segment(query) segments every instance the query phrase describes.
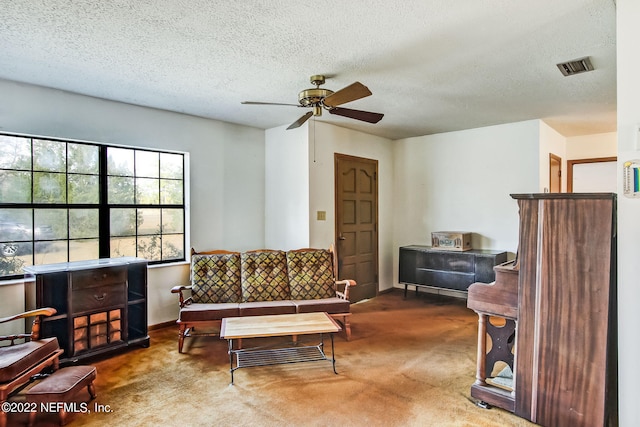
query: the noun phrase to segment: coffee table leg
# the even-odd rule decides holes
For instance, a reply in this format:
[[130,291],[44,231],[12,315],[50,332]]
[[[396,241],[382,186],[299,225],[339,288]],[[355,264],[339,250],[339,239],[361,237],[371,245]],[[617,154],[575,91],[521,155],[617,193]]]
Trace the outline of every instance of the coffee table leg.
[[234,378],[233,359],[233,340],[229,338],[228,343],[228,351],[230,363],[231,384],[232,386],[234,383]]
[[333,370],[336,375],[337,373],[335,365],[335,359],[334,340],[334,334],[332,333],[330,333],[331,342],[332,356],[332,360]]

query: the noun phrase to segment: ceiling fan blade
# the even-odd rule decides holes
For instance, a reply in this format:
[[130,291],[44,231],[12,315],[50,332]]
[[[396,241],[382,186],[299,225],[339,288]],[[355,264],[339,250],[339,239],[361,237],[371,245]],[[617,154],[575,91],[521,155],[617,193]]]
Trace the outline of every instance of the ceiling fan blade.
[[344,88],[339,90],[332,94],[324,98],[323,104],[329,107],[333,107],[352,101],[366,97],[372,95],[371,91],[365,86],[358,82],[356,82]]
[[313,112],[309,111],[295,122],[290,125],[287,129],[287,130],[294,129],[299,127],[307,121],[313,114]]
[[280,103],[264,102],[244,101],[242,101],[241,104],[250,105],[275,105],[290,106],[301,107],[301,105],[297,104]]
[[384,116],[384,114],[365,111],[343,108],[333,108],[329,110],[330,114],[333,114],[342,116],[371,123],[376,123],[380,121]]

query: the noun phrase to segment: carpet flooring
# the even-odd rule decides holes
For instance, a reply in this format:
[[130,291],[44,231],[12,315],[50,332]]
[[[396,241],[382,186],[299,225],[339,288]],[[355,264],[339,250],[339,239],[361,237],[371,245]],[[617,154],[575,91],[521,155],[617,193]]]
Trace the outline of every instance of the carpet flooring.
[[[352,340],[347,342],[342,333],[335,338],[337,376],[328,361],[240,369],[235,372],[235,384],[231,386],[226,342],[215,337],[186,339],[184,355],[177,352],[177,328],[173,327],[151,331],[151,347],[136,349],[105,359],[92,362],[98,369],[97,398],[88,404],[89,413],[72,413],[69,424],[73,427],[88,426],[422,426],[481,427],[535,425],[500,409],[482,409],[476,406],[470,396],[470,387],[475,380],[477,316],[467,308],[464,300],[428,294],[411,295],[404,299],[401,291],[396,290],[352,306]],[[244,348],[259,344],[270,344],[282,338],[244,340]],[[39,416],[37,426],[54,425],[55,418],[47,414]],[[10,425],[20,425],[20,419],[13,417]]]

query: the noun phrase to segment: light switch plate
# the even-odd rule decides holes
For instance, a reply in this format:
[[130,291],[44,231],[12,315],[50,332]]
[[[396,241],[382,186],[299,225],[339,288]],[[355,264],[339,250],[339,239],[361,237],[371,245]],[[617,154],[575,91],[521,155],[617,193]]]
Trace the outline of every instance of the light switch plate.
[[317,211],[317,220],[322,221],[326,220],[326,211]]

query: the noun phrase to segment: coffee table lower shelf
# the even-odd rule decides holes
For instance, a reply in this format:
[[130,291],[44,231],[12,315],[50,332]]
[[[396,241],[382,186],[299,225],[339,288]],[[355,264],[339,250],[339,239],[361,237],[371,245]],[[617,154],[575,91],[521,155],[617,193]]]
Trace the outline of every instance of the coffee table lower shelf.
[[328,360],[320,345],[312,346],[293,347],[270,349],[263,349],[231,350],[236,357],[236,366],[233,370],[242,368],[282,364]]
[[[332,352],[331,359],[327,357],[323,350],[323,342],[317,345],[313,345],[266,349],[232,349],[232,341],[230,340],[229,345],[231,384],[234,384],[234,372],[239,369],[244,368],[305,362],[332,361],[333,373],[337,374],[335,363],[333,336],[330,334],[331,340]],[[232,364],[235,358],[235,366]]]

